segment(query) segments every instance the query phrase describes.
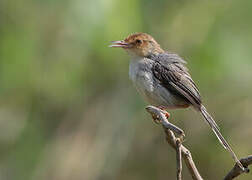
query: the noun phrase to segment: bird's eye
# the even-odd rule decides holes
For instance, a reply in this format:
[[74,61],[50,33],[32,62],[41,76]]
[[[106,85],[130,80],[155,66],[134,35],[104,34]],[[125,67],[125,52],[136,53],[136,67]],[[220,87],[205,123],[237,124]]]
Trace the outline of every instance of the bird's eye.
[[138,39],[136,41],[137,44],[141,44],[142,42],[142,40]]

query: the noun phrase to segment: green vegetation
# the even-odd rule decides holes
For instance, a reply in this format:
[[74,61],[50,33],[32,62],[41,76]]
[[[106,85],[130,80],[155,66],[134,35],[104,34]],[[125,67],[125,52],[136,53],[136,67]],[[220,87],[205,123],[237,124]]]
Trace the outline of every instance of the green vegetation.
[[[150,116],[144,110],[145,105],[128,79],[128,55],[120,49],[108,48],[109,41],[122,39],[132,32],[148,32],[167,50],[178,53],[187,60],[190,71],[201,92],[204,103],[219,125],[223,134],[230,143],[239,157],[245,156],[252,153],[251,135],[252,119],[250,112],[252,105],[252,49],[252,0],[208,1],[198,1],[130,0],[124,1],[106,0],[74,0],[70,1],[54,0],[37,0],[15,1],[1,0],[0,5],[0,159],[0,180],[7,180],[79,180],[105,180],[118,179],[145,180],[175,178],[175,152],[165,143],[163,131],[153,123]],[[171,121],[186,131],[187,138],[184,144],[190,149],[201,174],[206,179],[221,179],[233,165],[233,161],[229,154],[221,147],[212,132],[199,115],[192,110],[183,110],[171,111]],[[183,173],[184,179],[191,179],[186,169]],[[251,179],[251,174],[241,176],[240,179]]]

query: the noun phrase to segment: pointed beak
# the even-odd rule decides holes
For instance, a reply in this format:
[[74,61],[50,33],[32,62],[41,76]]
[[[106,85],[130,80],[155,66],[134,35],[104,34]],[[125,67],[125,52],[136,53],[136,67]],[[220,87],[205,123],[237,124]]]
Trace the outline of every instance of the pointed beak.
[[125,48],[129,48],[129,43],[127,43],[122,40],[123,41],[111,41],[112,44],[108,46],[111,47],[118,47]]

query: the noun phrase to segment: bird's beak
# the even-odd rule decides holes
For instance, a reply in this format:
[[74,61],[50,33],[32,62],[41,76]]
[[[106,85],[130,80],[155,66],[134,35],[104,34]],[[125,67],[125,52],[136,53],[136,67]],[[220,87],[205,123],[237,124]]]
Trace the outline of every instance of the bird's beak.
[[111,41],[112,44],[108,46],[111,47],[118,47],[125,48],[129,48],[129,43],[126,43],[126,42],[122,40],[123,41]]

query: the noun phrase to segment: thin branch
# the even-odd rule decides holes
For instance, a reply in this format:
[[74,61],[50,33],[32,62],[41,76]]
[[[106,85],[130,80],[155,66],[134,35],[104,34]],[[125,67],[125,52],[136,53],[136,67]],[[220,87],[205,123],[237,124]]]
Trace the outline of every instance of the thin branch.
[[[193,180],[203,180],[203,179],[200,174],[193,160],[192,156],[190,152],[187,148],[182,145],[181,146],[181,150],[182,156],[189,171],[191,175]],[[175,149],[176,149],[176,138],[173,132],[170,130],[164,128],[166,136],[166,139],[169,144]]]
[[[162,124],[164,131],[166,135],[166,139],[167,141],[170,145],[172,147],[176,150],[177,166],[177,180],[181,180],[182,178],[182,169],[181,154],[189,171],[191,175],[193,180],[203,180],[203,179],[197,169],[190,152],[188,149],[181,144],[182,141],[185,136],[184,131],[176,126],[170,123],[165,115],[167,112],[153,106],[149,106],[145,108],[152,116],[153,120],[157,123],[157,122]],[[240,169],[242,168],[236,163],[234,166],[224,178],[224,180],[231,180],[245,172],[248,173],[249,171],[248,166],[252,164],[252,155],[249,155],[248,157],[240,159],[241,164],[243,165],[244,169]],[[175,133],[179,136],[178,138],[173,134]]]
[[177,139],[176,144],[177,148],[176,146],[176,152],[177,166],[177,180],[182,180],[182,162],[181,147],[181,143],[179,139]]
[[[169,144],[176,150],[177,150],[177,140],[181,141],[181,140],[185,135],[183,131],[181,129],[174,125],[169,122],[165,115],[165,111],[162,110],[153,106],[149,106],[147,107],[146,108],[147,112],[149,112],[152,116],[154,121],[156,122],[157,120],[157,118],[162,125],[163,125],[164,131],[166,135],[166,139]],[[197,169],[191,155],[190,151],[181,144],[180,145],[181,153],[187,167],[191,175],[193,180],[203,180],[203,179]],[[180,137],[178,138],[177,139],[173,132],[173,131],[179,135]],[[178,167],[180,166],[179,164]]]
[[248,173],[249,171],[248,166],[252,164],[252,155],[249,155],[248,157],[240,159],[241,164],[245,167],[245,171],[241,171],[243,170],[237,165],[237,162],[234,166],[224,178],[224,180],[231,180],[243,173],[245,172]]

